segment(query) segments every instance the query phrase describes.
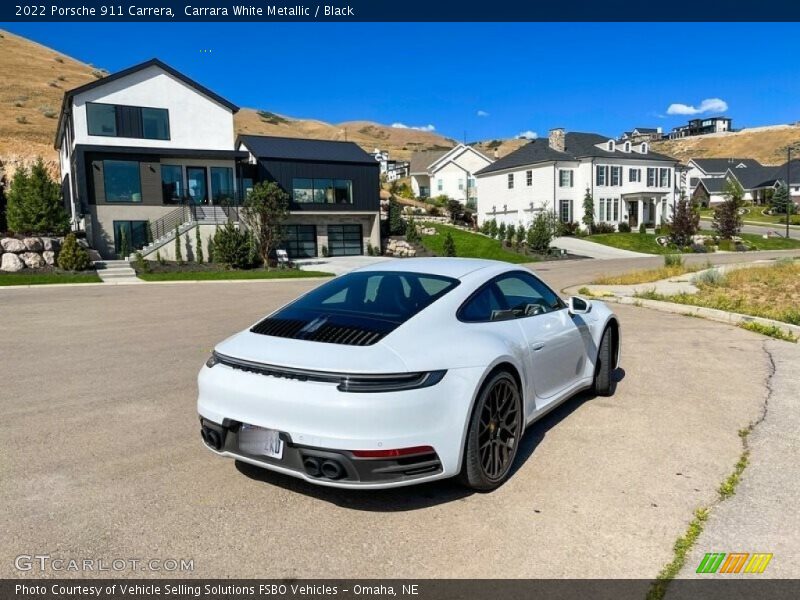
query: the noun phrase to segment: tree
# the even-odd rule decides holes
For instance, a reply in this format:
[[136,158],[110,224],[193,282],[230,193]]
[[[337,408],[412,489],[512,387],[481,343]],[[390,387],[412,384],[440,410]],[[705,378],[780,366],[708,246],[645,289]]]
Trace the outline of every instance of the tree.
[[730,178],[725,184],[724,193],[725,201],[718,206],[715,210],[712,223],[713,228],[722,239],[730,239],[735,236],[740,232],[742,225],[742,219],[739,210],[741,206],[744,193],[740,183]]
[[208,263],[214,263],[214,241],[213,236],[209,236],[207,241],[208,259]]
[[126,228],[121,228],[120,233],[120,240],[119,244],[120,250],[120,257],[123,259],[127,258],[131,252],[130,245],[127,234]]
[[789,188],[783,181],[780,181],[777,188],[774,192],[771,199],[771,209],[774,214],[793,214],[795,211],[795,207],[794,203],[790,198]]
[[19,168],[12,179],[10,189],[7,194],[7,204],[6,215],[8,228],[18,233],[45,233],[64,234],[70,229],[69,219],[62,202],[60,186],[49,174],[40,156],[29,171],[27,167]]
[[388,217],[389,235],[404,235],[406,230],[406,224],[401,215],[401,209],[399,203],[392,197],[389,202]]
[[71,233],[66,236],[58,258],[58,264],[61,269],[71,271],[79,271],[87,269],[90,264],[88,253],[83,247],[78,244],[75,234]]
[[489,223],[489,233],[490,237],[495,238],[497,237],[498,231],[498,227],[497,222],[495,218],[493,218]]
[[587,186],[583,201],[583,209],[584,213],[582,219],[583,224],[586,226],[590,234],[593,233],[594,227],[594,202],[592,194],[589,188]]
[[406,228],[406,241],[410,243],[418,243],[420,240],[420,236],[414,219],[412,217],[407,221]]
[[511,224],[507,226],[505,238],[506,242],[511,245],[516,234],[516,228],[514,224]]
[[456,257],[456,249],[454,240],[450,231],[449,230],[446,234],[443,245],[443,251],[446,257]]
[[175,229],[175,238],[174,242],[175,246],[174,250],[175,252],[175,260],[178,265],[183,265],[183,259],[181,245],[181,239],[179,226],[180,225],[176,224]]
[[539,212],[536,216],[527,233],[527,243],[529,248],[533,251],[540,254],[546,254],[549,250],[550,244],[552,240],[552,229],[547,216],[544,212]]
[[269,257],[276,248],[282,239],[282,225],[289,214],[289,196],[276,182],[261,182],[256,184],[248,195],[241,213],[243,222],[253,234],[258,254],[267,269],[269,269]]
[[250,259],[250,250],[249,235],[241,231],[233,223],[229,222],[216,230],[213,242],[213,253],[214,261],[233,268],[247,268],[251,266]]
[[673,216],[671,222],[670,241],[679,247],[690,246],[693,237],[697,232],[699,228],[700,216],[689,201],[682,195],[676,204]]
[[506,232],[506,226],[505,222],[501,222],[497,230],[498,238],[501,242],[505,240]]
[[447,209],[450,215],[451,222],[455,224],[464,217],[464,208],[463,204],[459,201],[455,199],[447,199]]
[[202,242],[200,234],[200,229],[199,225],[195,227],[196,234],[195,247],[195,259],[198,264],[204,263],[204,261]]

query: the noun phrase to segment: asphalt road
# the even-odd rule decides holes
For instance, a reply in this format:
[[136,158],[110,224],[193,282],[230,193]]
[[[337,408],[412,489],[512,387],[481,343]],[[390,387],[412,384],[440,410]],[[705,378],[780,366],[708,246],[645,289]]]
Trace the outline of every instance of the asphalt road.
[[[528,430],[513,479],[492,494],[468,494],[451,481],[382,492],[340,491],[320,488],[213,456],[201,444],[195,410],[196,374],[214,344],[317,283],[296,281],[0,289],[0,482],[0,577],[23,575],[12,564],[17,555],[43,553],[59,558],[194,559],[194,577],[653,577],[672,554],[672,546],[698,506],[710,503],[741,452],[737,431],[762,413],[769,364],[762,337],[734,327],[631,307],[617,307],[623,326],[622,377],[614,398],[577,397]],[[537,271],[557,289],[588,281],[595,275],[660,264],[660,258],[571,262],[541,264]],[[158,573],[124,571],[118,575],[150,576]]]

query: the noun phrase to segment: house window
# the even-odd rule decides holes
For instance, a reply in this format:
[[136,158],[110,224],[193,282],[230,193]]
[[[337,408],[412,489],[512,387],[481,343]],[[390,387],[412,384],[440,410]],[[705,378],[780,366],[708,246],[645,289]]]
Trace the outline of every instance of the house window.
[[631,146],[630,142],[626,142],[624,146],[624,151],[626,152],[630,152],[631,150]]
[[572,221],[572,200],[566,200],[562,199],[560,202],[560,211],[559,215],[561,223],[568,223]]
[[573,177],[573,170],[559,170],[559,187],[573,187],[574,180]]
[[352,204],[352,180],[326,179],[317,179],[295,178],[293,181],[293,198],[295,203],[336,204]]
[[185,190],[183,176],[183,168],[179,165],[161,165],[162,191],[163,204],[175,204],[180,203],[185,194]]
[[437,179],[437,189],[439,192],[443,191],[443,180],[441,179]]
[[669,187],[671,182],[670,169],[666,168],[660,168],[660,176],[659,187]]
[[315,225],[289,225],[282,227],[283,235],[282,246],[287,250],[287,255],[291,258],[308,258],[317,256],[316,229]]
[[116,123],[116,106],[105,104],[87,103],[86,107],[88,130],[88,135],[103,136],[117,136]]
[[657,181],[656,183],[657,172],[657,168],[647,168],[647,187],[656,187]]
[[606,200],[605,198],[600,198],[599,200],[598,221],[602,222],[603,221],[604,221],[605,212]]
[[607,186],[608,170],[608,166],[604,166],[598,165],[596,168],[596,186]]
[[619,202],[620,202],[619,198],[615,198],[613,202],[613,221],[619,221]]
[[642,154],[646,154],[648,151],[648,147],[647,143],[643,142],[640,147],[640,150]]
[[212,200],[215,204],[226,205],[233,205],[235,199],[233,181],[233,169],[229,167],[211,167],[210,171],[211,179]]
[[630,168],[629,171],[629,182],[640,182],[641,180],[641,169],[637,168]]
[[607,145],[608,151],[613,152],[615,151],[615,143],[613,140],[609,140]]
[[115,254],[121,255],[123,248],[122,249],[123,236],[125,239],[128,253],[133,252],[142,248],[150,241],[149,238],[148,228],[149,222],[145,220],[127,221],[115,221],[112,222],[114,234]]
[[89,135],[145,139],[170,140],[169,114],[168,109],[96,103],[86,103],[87,127]]
[[140,172],[140,164],[135,161],[103,160],[105,200],[110,203],[142,203]]
[[622,185],[622,166],[613,166],[609,169],[611,169],[611,186],[618,186]]
[[464,187],[464,181],[463,179],[459,179],[458,182],[458,189],[459,191],[463,191]]
[[605,220],[609,223],[612,219],[612,207],[613,201],[611,198],[607,198],[606,201],[606,216]]
[[507,185],[508,189],[513,189],[514,187],[514,174],[510,172],[507,176]]
[[533,174],[532,170],[527,170],[526,173],[526,183],[527,187],[532,187],[533,183]]

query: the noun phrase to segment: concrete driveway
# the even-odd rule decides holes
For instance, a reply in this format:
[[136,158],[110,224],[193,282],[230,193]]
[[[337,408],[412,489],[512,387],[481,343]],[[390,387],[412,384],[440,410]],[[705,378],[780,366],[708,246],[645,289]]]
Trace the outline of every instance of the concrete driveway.
[[632,258],[651,256],[651,255],[608,246],[576,237],[558,237],[553,240],[551,244],[553,247],[562,248],[571,254],[590,258],[599,259]]
[[[0,290],[1,439],[0,468],[0,576],[19,576],[12,563],[19,554],[46,553],[60,558],[193,558],[194,572],[169,575],[204,577],[653,577],[672,554],[673,541],[685,528],[695,508],[713,501],[719,482],[729,473],[741,450],[737,431],[762,413],[769,362],[759,335],[719,324],[628,307],[618,309],[623,326],[622,377],[614,398],[577,397],[528,430],[513,479],[493,494],[469,494],[451,482],[380,492],[339,491],[322,488],[215,457],[201,446],[195,410],[195,375],[215,343],[311,287],[315,282],[290,281]],[[545,263],[536,270],[557,289],[589,280],[597,274],[660,263],[660,258],[611,261],[572,261]],[[153,575],[136,571],[120,575]]]

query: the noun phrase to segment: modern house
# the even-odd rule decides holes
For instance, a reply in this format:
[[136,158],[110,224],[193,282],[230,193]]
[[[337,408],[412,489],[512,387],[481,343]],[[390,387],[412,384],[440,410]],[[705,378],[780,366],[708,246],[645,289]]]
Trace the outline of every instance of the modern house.
[[205,246],[218,223],[236,219],[247,190],[260,180],[276,181],[292,196],[288,246],[290,256],[316,256],[326,244],[332,254],[362,254],[368,243],[379,246],[379,163],[355,144],[244,136],[236,141],[233,116],[238,107],[157,59],[153,59],[64,93],[55,144],[59,151],[63,194],[75,230],[85,231],[88,242],[104,258],[115,258],[126,248],[170,259],[176,230],[186,241],[186,257],[190,258],[194,244],[189,238],[199,234]]
[[123,236],[131,249],[143,246],[148,242],[148,225],[166,217],[180,205],[211,206],[229,203],[237,196],[236,159],[245,154],[235,152],[233,116],[238,107],[157,59],[153,59],[66,92],[59,117],[55,146],[59,150],[63,195],[75,229],[84,230],[90,244],[106,259],[120,253]]
[[391,159],[388,152],[379,149],[375,149],[372,155],[380,166],[380,175],[386,178],[386,181],[391,182],[409,176],[410,163],[407,161],[402,161]]
[[418,197],[430,197],[443,196],[460,201],[467,206],[474,208],[477,202],[477,188],[475,173],[491,164],[493,160],[472,147],[464,144],[459,144],[450,150],[434,152],[420,152],[413,155],[411,162],[411,184],[414,195]]
[[237,149],[246,153],[247,158],[240,168],[240,175],[243,187],[251,186],[253,181],[274,181],[290,194],[290,216],[286,223],[284,245],[290,258],[304,258],[322,255],[325,246],[330,256],[363,255],[370,245],[380,248],[380,189],[379,166],[374,157],[352,142],[302,139],[251,135],[240,135],[237,141]]
[[640,127],[623,133],[619,141],[624,142],[629,141],[633,144],[639,144],[643,142],[652,142],[661,140],[663,137],[662,127],[652,128],[648,128]]
[[648,143],[621,142],[593,133],[566,132],[559,128],[550,131],[547,139],[536,139],[479,171],[476,175],[481,192],[478,201],[478,223],[494,218],[499,223],[529,225],[536,215],[544,211],[555,211],[561,222],[581,222],[583,215],[583,200],[587,190],[594,200],[594,221],[615,224],[626,222],[636,229],[641,223],[656,226],[671,218],[677,195],[675,176],[678,161],[668,156],[650,151]]
[[692,119],[685,125],[675,127],[669,135],[669,139],[678,139],[678,138],[727,132],[733,131],[731,118],[723,117],[708,117],[710,118]]

